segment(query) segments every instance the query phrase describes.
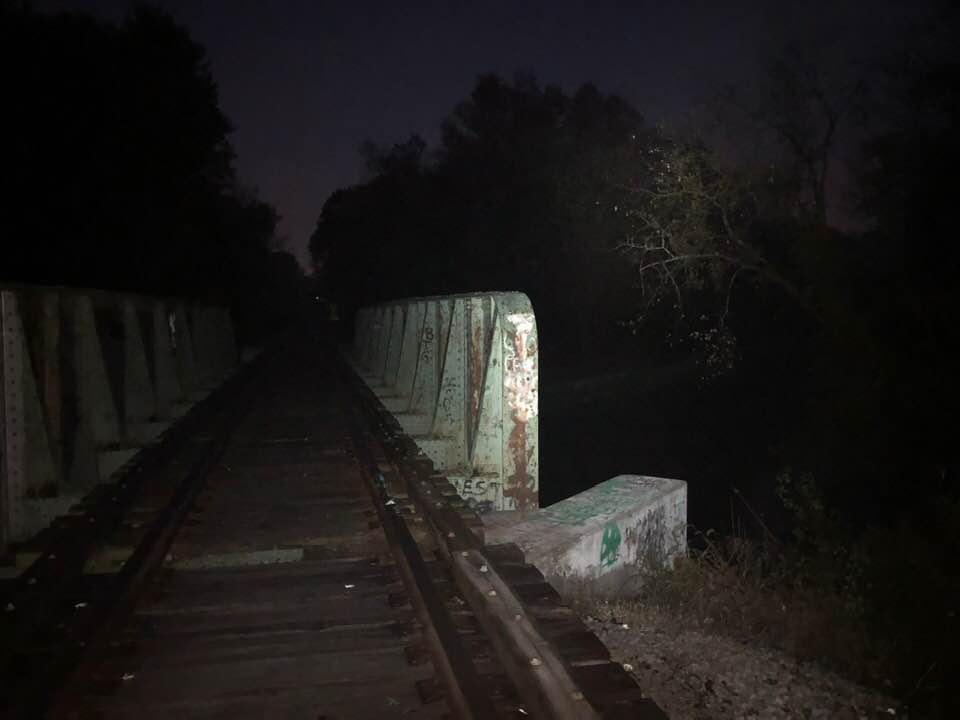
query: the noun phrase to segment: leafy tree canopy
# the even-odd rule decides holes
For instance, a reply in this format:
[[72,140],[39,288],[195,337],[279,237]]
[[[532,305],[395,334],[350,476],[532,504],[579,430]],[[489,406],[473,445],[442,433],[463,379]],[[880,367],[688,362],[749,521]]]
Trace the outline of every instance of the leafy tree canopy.
[[237,186],[229,137],[231,124],[222,111],[205,52],[170,17],[157,9],[139,8],[117,26],[81,13],[46,14],[8,7],[0,11],[0,72],[7,100],[5,108],[3,212],[0,229],[9,247],[25,250],[4,260],[3,279],[27,283],[60,284],[181,295],[215,295],[254,306],[269,284],[265,271],[276,244],[277,213],[273,208]]

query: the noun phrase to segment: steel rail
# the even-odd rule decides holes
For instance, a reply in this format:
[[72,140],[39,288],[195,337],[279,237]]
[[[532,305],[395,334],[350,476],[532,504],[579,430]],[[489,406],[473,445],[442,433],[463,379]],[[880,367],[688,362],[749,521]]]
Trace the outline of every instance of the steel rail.
[[72,705],[80,687],[88,682],[92,669],[106,650],[109,641],[131,612],[144,589],[160,568],[173,541],[184,520],[204,486],[206,478],[218,464],[243,413],[243,406],[250,403],[249,394],[243,392],[241,403],[232,403],[228,409],[222,411],[206,451],[193,463],[178,485],[172,500],[156,517],[142,540],[118,573],[117,583],[119,590],[108,608],[105,620],[99,624],[87,645],[80,662],[50,703],[49,718],[69,717],[74,709]]
[[[140,451],[117,479],[100,485],[80,504],[88,507],[84,514],[57,518],[37,560],[7,587],[2,601],[6,609],[7,633],[0,659],[4,682],[16,676],[17,688],[8,688],[0,705],[5,718],[55,716],[66,705],[79,674],[93,661],[109,631],[133,604],[139,592],[162,562],[167,548],[209,471],[214,467],[236,423],[238,405],[248,398],[250,381],[261,362],[259,358],[242,368],[170,428],[157,443]],[[83,579],[84,565],[96,549],[117,529],[151,474],[159,472],[173,457],[187,449],[200,430],[215,422],[214,435],[205,443],[174,491],[171,503],[161,509],[106,591],[92,600],[88,620],[72,628],[75,605],[63,602],[71,593],[71,587]],[[25,674],[20,668],[25,653],[36,653],[38,649],[34,636],[39,632],[49,635],[51,627],[63,628],[48,638],[49,649],[44,652],[42,667],[30,667]]]
[[[416,455],[413,444],[375,395],[341,358],[341,367],[364,406],[368,419],[383,435],[392,438],[385,445],[388,455],[403,476],[409,496],[434,531],[440,548],[450,560],[456,584],[479,621],[525,704],[536,717],[560,720],[586,720],[600,717],[587,700],[552,643],[539,632],[536,623],[496,569],[496,564],[485,552],[481,525],[471,528],[461,515],[459,497],[444,478],[433,482],[425,475],[433,467],[426,458]],[[402,519],[391,513],[395,522],[405,526]]]
[[341,403],[351,421],[350,439],[381,524],[393,552],[395,562],[413,599],[430,647],[435,669],[447,691],[448,703],[458,716],[467,720],[482,720],[498,717],[493,703],[447,609],[434,584],[420,550],[405,521],[396,512],[396,501],[390,497],[383,484],[378,482],[378,467],[364,435],[361,424],[349,402]]

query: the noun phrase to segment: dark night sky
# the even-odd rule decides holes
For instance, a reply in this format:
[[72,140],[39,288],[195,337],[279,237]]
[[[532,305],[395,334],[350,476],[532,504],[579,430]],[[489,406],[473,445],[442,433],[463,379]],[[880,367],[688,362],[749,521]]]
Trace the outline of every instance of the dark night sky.
[[[468,94],[477,74],[493,70],[510,79],[517,69],[532,70],[542,83],[555,83],[570,91],[591,80],[603,91],[621,94],[653,121],[675,126],[688,123],[697,105],[724,83],[748,82],[756,77],[765,59],[788,42],[815,42],[843,55],[858,56],[891,39],[917,12],[917,3],[900,0],[776,2],[749,0],[737,2],[473,2],[423,2],[404,7],[395,2],[271,2],[252,0],[168,0],[156,3],[170,12],[208,51],[224,110],[237,128],[233,137],[240,177],[280,210],[286,247],[307,265],[307,243],[323,203],[331,191],[362,179],[365,170],[357,149],[365,139],[388,144],[417,132],[434,143],[441,120]],[[36,4],[43,9],[84,9],[117,21],[136,3],[129,0],[48,0]]]

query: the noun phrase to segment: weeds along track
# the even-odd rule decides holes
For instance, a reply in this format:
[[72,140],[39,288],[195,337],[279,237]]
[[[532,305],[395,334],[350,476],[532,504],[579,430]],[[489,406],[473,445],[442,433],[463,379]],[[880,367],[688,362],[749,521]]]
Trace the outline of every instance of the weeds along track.
[[514,546],[485,546],[482,522],[398,428],[377,400],[319,338],[290,336],[212,395],[111,483],[95,489],[79,507],[22,551],[36,556],[31,565],[4,589],[2,717],[244,717],[367,718],[396,717],[518,718],[665,717]]

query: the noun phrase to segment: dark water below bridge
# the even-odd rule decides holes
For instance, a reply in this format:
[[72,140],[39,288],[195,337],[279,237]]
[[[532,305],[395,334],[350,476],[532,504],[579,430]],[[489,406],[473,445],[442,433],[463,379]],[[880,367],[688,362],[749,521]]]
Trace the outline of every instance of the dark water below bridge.
[[743,501],[734,497],[733,488],[737,489],[755,513],[762,515],[766,524],[781,525],[784,516],[772,480],[778,467],[772,449],[784,432],[782,407],[772,398],[754,388],[744,393],[744,378],[726,378],[706,383],[697,382],[697,369],[690,366],[673,366],[624,372],[596,379],[550,383],[549,377],[541,384],[540,417],[540,504],[546,506],[619,474],[639,474],[676,478],[688,481],[688,520],[696,529],[726,531],[731,527],[731,506],[747,526],[751,512]]

